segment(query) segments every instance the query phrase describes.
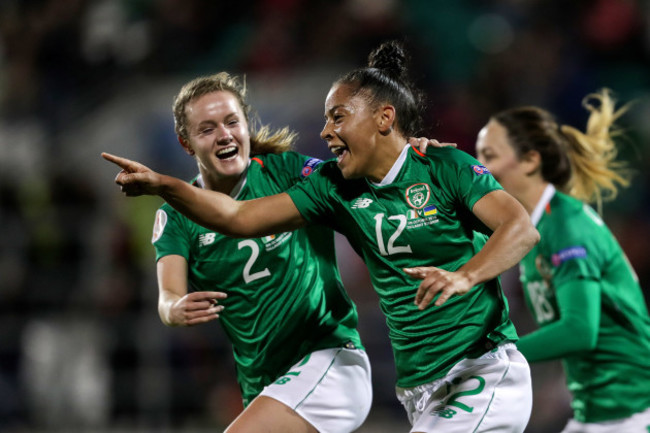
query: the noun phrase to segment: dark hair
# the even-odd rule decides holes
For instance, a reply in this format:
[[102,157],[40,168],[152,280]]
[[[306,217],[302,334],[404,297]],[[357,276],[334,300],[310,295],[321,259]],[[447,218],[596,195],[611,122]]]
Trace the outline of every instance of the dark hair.
[[336,84],[346,84],[358,87],[354,93],[366,92],[370,104],[388,103],[394,106],[396,111],[396,123],[401,133],[407,137],[416,135],[422,131],[422,120],[421,113],[423,109],[423,100],[421,92],[414,87],[408,78],[406,65],[408,57],[401,43],[393,40],[385,42],[371,52],[368,58],[368,66],[356,69],[346,74],[337,80]]
[[491,117],[506,128],[510,142],[518,156],[521,157],[532,150],[539,152],[541,159],[541,169],[543,178],[565,192],[583,201],[597,203],[600,209],[602,201],[615,198],[618,191],[617,185],[629,186],[630,173],[624,162],[616,161],[617,151],[614,138],[622,133],[613,123],[628,110],[628,105],[615,110],[615,101],[607,88],[599,92],[587,95],[583,101],[583,105],[590,113],[585,134],[570,125],[560,125],[551,113],[538,107],[522,107],[506,110]]

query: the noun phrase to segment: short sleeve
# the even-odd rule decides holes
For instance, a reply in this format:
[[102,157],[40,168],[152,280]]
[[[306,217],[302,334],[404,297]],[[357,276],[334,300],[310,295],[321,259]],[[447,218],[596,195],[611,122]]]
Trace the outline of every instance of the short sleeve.
[[331,166],[327,163],[322,165],[301,182],[295,185],[287,191],[297,208],[305,220],[312,223],[322,223],[330,227],[333,225],[326,222],[332,223],[333,218],[328,217],[334,213],[333,204],[335,200],[331,193],[333,192],[334,186],[329,177],[331,173]]
[[167,205],[163,205],[156,213],[153,231],[152,243],[156,251],[156,261],[165,256],[170,255],[179,255],[185,257],[189,262],[190,250],[190,245],[187,226],[184,222],[184,217]]
[[451,148],[446,151],[449,152],[448,157],[444,159],[446,165],[446,169],[440,180],[446,189],[452,192],[455,197],[470,210],[471,210],[477,201],[487,194],[493,191],[503,189],[486,167],[480,164],[475,158],[463,151]]
[[593,222],[581,214],[580,217],[564,218],[561,224],[556,224],[551,227],[545,227],[540,247],[546,263],[552,268],[554,285],[558,286],[565,283],[576,280],[601,280],[601,270],[604,266],[604,258],[605,252],[603,248],[601,235],[593,226]]

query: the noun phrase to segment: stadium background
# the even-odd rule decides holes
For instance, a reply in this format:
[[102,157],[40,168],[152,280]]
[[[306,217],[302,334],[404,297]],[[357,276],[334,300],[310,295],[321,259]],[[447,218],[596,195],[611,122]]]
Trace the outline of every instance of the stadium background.
[[[605,218],[634,264],[648,296],[650,285],[650,146],[650,3],[630,0],[314,0],[219,1],[193,0],[5,0],[0,3],[0,370],[0,431],[193,432],[218,431],[241,410],[230,351],[217,322],[192,329],[166,329],[157,318],[154,254],[150,241],[154,210],[162,203],[156,198],[125,199],[112,182],[117,169],[99,158],[102,150],[138,159],[159,171],[188,179],[196,171],[192,160],[183,153],[174,136],[170,103],[182,83],[195,76],[222,70],[247,74],[251,101],[265,124],[289,125],[300,133],[298,151],[328,159],[329,155],[318,134],[322,126],[322,103],[332,81],[341,73],[364,63],[369,50],[387,38],[407,38],[413,57],[413,78],[428,93],[427,134],[473,153],[475,136],[491,112],[515,105],[536,103],[556,113],[563,122],[583,127],[586,120],[581,97],[606,85],[623,101],[638,101],[622,121],[630,136],[621,151],[637,171],[633,186],[604,209]],[[373,365],[374,406],[363,432],[407,432],[406,419],[393,394],[394,372],[384,321],[363,265],[340,237],[340,263],[347,287],[359,307],[361,331]],[[570,414],[559,362],[534,365],[535,408],[527,433],[558,432]],[[515,270],[503,276],[514,319],[523,334],[532,328],[532,320],[523,305]]]

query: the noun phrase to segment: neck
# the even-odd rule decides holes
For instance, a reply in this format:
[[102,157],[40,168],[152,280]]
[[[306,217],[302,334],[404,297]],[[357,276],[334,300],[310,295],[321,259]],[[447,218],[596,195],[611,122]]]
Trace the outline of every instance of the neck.
[[530,215],[534,210],[537,204],[541,198],[545,189],[550,182],[544,181],[540,182],[536,182],[532,184],[524,190],[516,194],[513,194],[521,203]]
[[382,181],[396,162],[406,143],[406,139],[398,134],[390,134],[395,136],[378,142],[375,148],[375,154],[373,168],[371,172],[366,177],[373,182],[378,183]]
[[200,170],[203,180],[204,184],[204,188],[210,190],[220,192],[229,195],[240,180],[244,173],[240,174],[239,176],[223,177],[217,176],[213,173],[209,173],[204,170]]

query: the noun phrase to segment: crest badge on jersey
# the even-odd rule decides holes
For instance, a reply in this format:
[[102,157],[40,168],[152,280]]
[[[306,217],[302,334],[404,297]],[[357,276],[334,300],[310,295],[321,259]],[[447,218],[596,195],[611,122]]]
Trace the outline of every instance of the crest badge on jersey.
[[490,174],[490,172],[485,166],[481,165],[472,165],[471,167],[475,174],[477,175]]
[[410,186],[406,189],[405,194],[406,200],[409,206],[415,209],[421,209],[426,206],[430,198],[431,194],[431,190],[428,184],[424,183],[419,183]]
[[303,165],[303,167],[301,171],[301,175],[302,177],[306,177],[310,175],[316,167],[317,166],[322,162],[322,160],[317,158],[309,158]]
[[151,243],[155,243],[158,239],[159,240],[163,232],[168,219],[167,215],[165,211],[160,209],[156,213]]

